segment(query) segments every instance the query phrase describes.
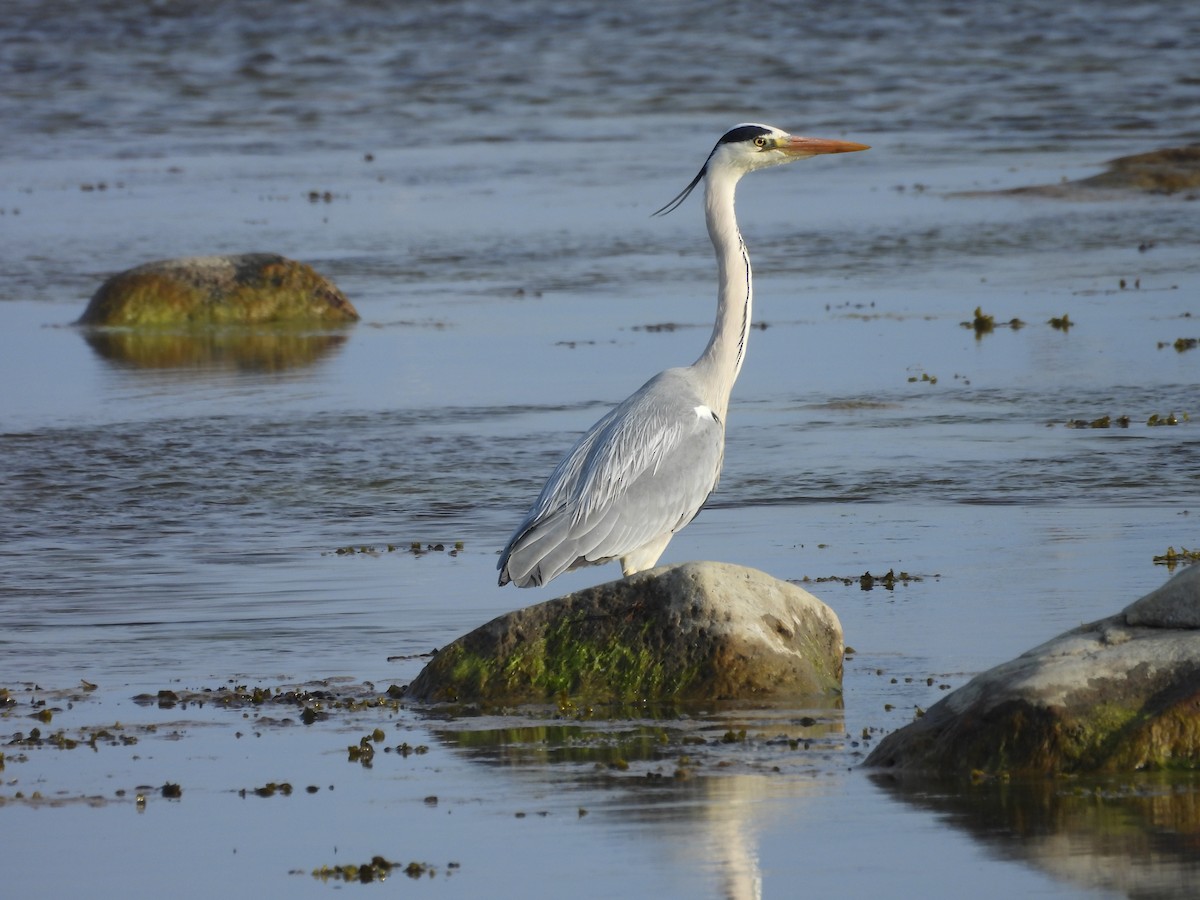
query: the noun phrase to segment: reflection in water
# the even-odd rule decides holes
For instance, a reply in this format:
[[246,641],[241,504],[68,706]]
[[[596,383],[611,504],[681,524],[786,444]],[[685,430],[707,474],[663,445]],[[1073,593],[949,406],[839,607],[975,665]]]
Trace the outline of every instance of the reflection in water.
[[1115,890],[1132,897],[1191,897],[1200,878],[1200,778],[1195,773],[1166,776],[1139,776],[1127,780],[1102,782],[1051,780],[1015,783],[990,782],[971,786],[887,774],[872,776],[875,782],[909,804],[941,814],[949,824],[957,826],[1001,856],[1025,862],[1053,876],[1088,890]]
[[719,896],[736,900],[756,900],[763,895],[758,845],[766,802],[785,796],[803,796],[822,789],[820,776],[832,767],[843,768],[845,725],[840,710],[819,710],[808,716],[796,711],[760,710],[748,713],[633,721],[510,724],[492,719],[460,719],[433,731],[435,737],[477,762],[541,769],[548,765],[575,766],[573,784],[580,789],[601,787],[609,790],[603,808],[612,815],[652,827],[650,833],[668,844],[666,851],[692,871],[712,870],[720,886]]
[[160,329],[83,329],[84,338],[98,356],[109,362],[137,369],[186,369],[209,370],[219,369],[259,372],[273,372],[312,365],[343,345],[348,336],[342,331],[315,331],[278,327],[214,327],[176,330]]

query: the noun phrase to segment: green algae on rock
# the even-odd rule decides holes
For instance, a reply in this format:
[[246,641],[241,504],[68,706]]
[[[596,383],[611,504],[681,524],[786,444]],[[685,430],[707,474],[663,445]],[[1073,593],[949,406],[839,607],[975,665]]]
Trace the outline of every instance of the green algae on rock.
[[1113,617],[1078,627],[980,675],[930,708],[923,717],[887,736],[866,759],[867,766],[944,775],[967,775],[971,773],[1054,774],[1111,773],[1144,770],[1200,770],[1200,566],[1192,566]]
[[359,317],[352,304],[334,284],[307,265],[275,254],[249,254],[182,258],[148,263],[110,277],[93,295],[78,324],[91,326],[132,327],[194,325],[246,325],[270,323],[314,323],[329,324],[356,321]]
[[406,696],[419,701],[480,703],[502,705],[555,702],[568,698],[595,704],[794,697],[822,698],[819,703],[840,695],[843,651],[842,629],[834,611],[803,589],[748,568],[708,562],[661,567],[506,614],[463,636],[441,650],[410,685]]

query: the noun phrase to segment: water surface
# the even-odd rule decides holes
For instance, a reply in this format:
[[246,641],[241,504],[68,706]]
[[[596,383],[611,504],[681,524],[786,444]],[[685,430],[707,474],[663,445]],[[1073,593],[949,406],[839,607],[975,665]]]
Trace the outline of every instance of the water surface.
[[[292,3],[249,12],[238,3],[14,3],[1,23],[0,256],[0,683],[16,691],[2,734],[125,725],[140,741],[92,750],[5,749],[5,869],[25,893],[74,894],[83,883],[149,895],[332,890],[309,871],[378,854],[436,866],[418,890],[470,897],[505,883],[518,895],[789,896],[799,883],[812,892],[1076,896],[1176,892],[1198,874],[1183,849],[1196,824],[1190,784],[1099,785],[1088,808],[1070,795],[879,785],[857,767],[872,742],[970,677],[1074,625],[1110,614],[1168,577],[1153,556],[1196,545],[1198,350],[1176,352],[1175,339],[1200,337],[1200,218],[1187,198],[1137,196],[1082,203],[949,195],[1087,176],[1110,157],[1197,141],[1196,15],[1188,3],[1085,3],[1051,11],[1037,4],[661,5]],[[533,592],[494,588],[496,553],[572,436],[661,367],[691,362],[709,334],[714,270],[697,202],[662,220],[648,215],[686,184],[723,128],[752,119],[872,144],[872,151],[750,177],[738,196],[742,226],[756,270],[756,329],[731,408],[725,475],[707,510],[673,542],[663,560],[721,559],[802,581],[839,612],[850,646],[842,710],[710,710],[667,722],[433,721],[406,709],[340,715],[306,728],[275,712],[137,706],[138,692],[342,680],[405,684],[430,650],[504,611],[617,576],[616,569],[581,570]],[[150,341],[89,335],[69,326],[106,275],[158,257],[278,251],[332,275],[364,316],[347,331]],[[376,728],[427,753],[348,764],[345,748]],[[859,590],[857,575],[893,569],[916,577],[892,589]],[[287,779],[292,797],[242,798],[237,791]],[[184,785],[179,802],[151,792],[143,813],[132,797],[169,781]],[[963,327],[977,308],[1021,329]],[[32,718],[39,697],[58,710],[49,725]],[[24,686],[74,691],[70,705]]]

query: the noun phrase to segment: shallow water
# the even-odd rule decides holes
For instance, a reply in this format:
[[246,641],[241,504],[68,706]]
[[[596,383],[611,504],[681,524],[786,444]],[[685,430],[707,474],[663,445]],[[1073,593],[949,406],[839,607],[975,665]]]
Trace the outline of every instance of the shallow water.
[[[1101,786],[1096,813],[1065,796],[969,794],[875,783],[857,767],[871,742],[976,673],[1079,623],[1109,614],[1166,579],[1153,556],[1196,544],[1198,350],[1176,352],[1174,340],[1200,336],[1200,217],[1188,199],[1144,196],[1080,203],[949,195],[1089,175],[1107,158],[1197,140],[1196,15],[1187,3],[956,6],[871,3],[821,7],[694,5],[445,4],[423,7],[302,2],[248,15],[239,4],[14,3],[1,24],[0,313],[0,686],[100,687],[54,713],[53,728],[148,727],[135,747],[5,750],[2,864],[25,892],[74,893],[84,882],[148,895],[330,889],[310,869],[380,855],[431,862],[440,873],[420,888],[463,897],[511,883],[511,895],[745,896],[812,892],[1063,896],[1177,890],[1198,873],[1177,845],[1197,828],[1189,785]],[[638,724],[474,721],[439,723],[406,710],[340,716],[308,727],[249,723],[238,710],[141,708],[129,699],[142,691],[351,678],[383,686],[412,678],[427,652],[500,612],[616,576],[615,568],[578,571],[528,593],[494,588],[496,552],[571,437],[660,367],[690,362],[708,337],[714,272],[697,203],[653,221],[648,215],[686,183],[723,127],[758,117],[808,133],[864,140],[873,150],[749,178],[738,210],[756,271],[756,329],[731,410],[725,473],[708,509],[671,544],[663,562],[719,558],[799,581],[904,570],[920,580],[867,592],[836,579],[807,585],[839,612],[850,646],[842,711],[711,711],[670,725],[666,757],[622,736]],[[157,257],[267,250],[306,260],[336,280],[364,315],[350,330],[152,341],[87,335],[69,326],[105,275]],[[376,727],[429,753],[345,768],[345,748]],[[279,780],[322,787],[285,798],[241,798],[236,791]],[[976,309],[1026,326],[977,336],[967,323]],[[183,783],[183,799],[133,803],[138,786]],[[32,695],[21,693],[2,734],[29,733]],[[677,779],[680,734],[702,737],[687,779]],[[1129,427],[1070,428],[1103,417],[1129,416]],[[805,758],[786,743],[818,730]],[[1145,424],[1174,412],[1178,426]]]

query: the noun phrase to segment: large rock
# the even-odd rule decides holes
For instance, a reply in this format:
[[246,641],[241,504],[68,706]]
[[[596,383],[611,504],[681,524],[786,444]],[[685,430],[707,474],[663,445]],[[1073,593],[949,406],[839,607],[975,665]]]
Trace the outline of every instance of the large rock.
[[940,774],[991,773],[1071,773],[1200,768],[1200,565],[1194,565],[1114,616],[1076,628],[978,676],[929,709],[923,717],[887,736],[867,758],[867,766]]
[[247,325],[269,323],[338,323],[358,320],[358,313],[342,292],[330,281],[305,264],[277,254],[250,254],[185,258],[148,263],[110,277],[93,295],[78,324],[93,326]]
[[407,696],[424,701],[451,701],[509,705],[570,700],[591,703],[804,697],[819,705],[840,694],[844,645],[841,626],[833,611],[807,591],[752,569],[724,564],[704,562],[657,568],[501,616],[444,647],[409,686]]

